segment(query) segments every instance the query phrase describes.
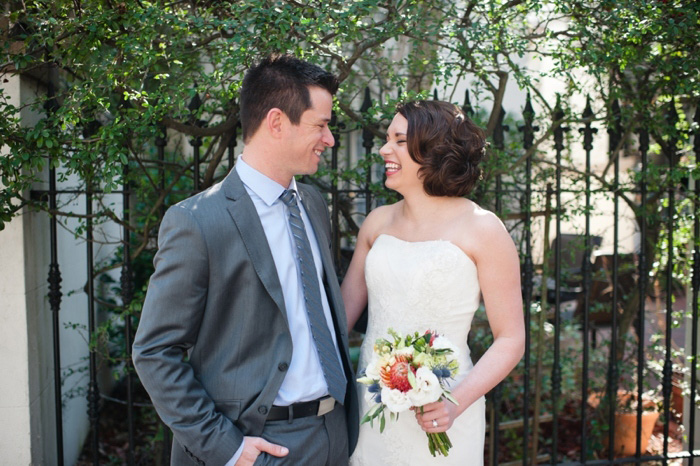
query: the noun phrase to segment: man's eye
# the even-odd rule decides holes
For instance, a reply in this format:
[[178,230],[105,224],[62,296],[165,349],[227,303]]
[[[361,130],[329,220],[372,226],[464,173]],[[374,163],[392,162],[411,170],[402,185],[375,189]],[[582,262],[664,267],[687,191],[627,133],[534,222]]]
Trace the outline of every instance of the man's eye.
[[398,144],[402,143],[406,143],[406,140],[398,140],[397,143]]

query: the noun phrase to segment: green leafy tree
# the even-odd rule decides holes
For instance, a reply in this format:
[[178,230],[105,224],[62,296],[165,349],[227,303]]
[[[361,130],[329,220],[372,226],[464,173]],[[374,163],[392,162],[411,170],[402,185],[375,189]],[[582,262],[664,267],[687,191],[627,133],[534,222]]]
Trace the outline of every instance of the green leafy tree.
[[[525,161],[535,161],[533,185],[543,189],[558,167],[572,186],[580,186],[585,178],[593,179],[594,188],[615,192],[647,228],[645,249],[648,265],[658,261],[663,274],[663,251],[682,248],[682,235],[665,245],[667,219],[692,200],[691,194],[676,187],[684,177],[698,175],[690,137],[698,131],[692,116],[700,97],[699,74],[700,4],[683,0],[590,0],[497,0],[456,2],[445,0],[321,0],[176,1],[148,0],[10,0],[0,15],[0,80],[17,73],[42,85],[37,99],[14,106],[0,83],[0,142],[8,155],[0,157],[0,229],[25,206],[46,210],[48,205],[29,196],[30,187],[54,167],[60,180],[79,179],[80,187],[95,190],[94,220],[123,223],[104,194],[128,184],[135,200],[127,227],[131,232],[131,261],[147,267],[163,208],[221,179],[225,160],[236,139],[238,122],[237,98],[243,73],[255,60],[269,53],[293,53],[336,72],[342,83],[335,107],[343,134],[363,127],[380,140],[397,100],[410,96],[427,96],[436,88],[442,99],[463,103],[456,89],[469,88],[475,119],[493,140],[478,201],[496,207],[512,228],[520,226]],[[557,168],[548,147],[555,131],[565,126],[577,128],[588,122],[612,130],[610,164],[601,172],[587,173],[567,156]],[[530,94],[538,132],[526,150],[517,131],[503,135],[503,122],[514,128],[523,123],[501,113],[507,89],[516,87]],[[332,171],[324,170],[313,181],[326,190],[334,183],[373,190],[382,197],[381,187],[364,186],[375,155]],[[621,153],[638,155],[643,130],[649,135],[649,166],[622,181],[615,177],[615,161]],[[584,117],[570,108],[564,95],[589,95],[596,113]],[[541,88],[544,79],[556,78],[566,90],[560,101],[547,99]],[[620,321],[620,347],[638,304],[630,296]],[[348,231],[355,232],[352,197],[344,194],[339,202]],[[498,203],[492,192],[496,182],[517,194]],[[23,125],[22,114],[29,110],[45,115],[35,126]],[[536,196],[528,210],[545,210],[546,198]],[[373,104],[359,111],[366,87],[371,90]],[[60,218],[79,216],[60,204],[54,214]],[[580,197],[566,206],[568,212],[582,212]],[[635,194],[643,180],[648,188],[644,202]],[[189,141],[202,145],[197,165]],[[95,274],[121,264],[118,256]],[[149,275],[139,271],[138,293]],[[688,276],[687,268],[676,266],[675,275]],[[137,299],[129,312],[139,311]],[[577,141],[572,130],[566,141]],[[669,198],[681,200],[669,207]]]

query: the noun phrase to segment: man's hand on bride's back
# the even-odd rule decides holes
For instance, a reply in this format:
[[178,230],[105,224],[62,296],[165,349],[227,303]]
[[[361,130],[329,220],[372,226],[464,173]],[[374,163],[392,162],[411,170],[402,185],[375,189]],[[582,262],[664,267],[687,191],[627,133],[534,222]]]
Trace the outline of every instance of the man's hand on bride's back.
[[253,465],[259,455],[264,452],[277,457],[282,457],[288,455],[288,449],[285,447],[271,443],[260,437],[244,437],[244,445],[243,450],[235,466],[246,466]]

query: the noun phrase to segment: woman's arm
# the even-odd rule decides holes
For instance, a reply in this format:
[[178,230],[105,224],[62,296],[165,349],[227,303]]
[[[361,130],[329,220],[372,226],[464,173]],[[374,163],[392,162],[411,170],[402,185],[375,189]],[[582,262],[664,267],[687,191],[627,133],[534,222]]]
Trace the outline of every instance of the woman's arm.
[[364,273],[366,257],[375,239],[387,221],[388,217],[391,213],[391,206],[382,206],[373,210],[365,219],[358,234],[356,245],[351,262],[341,285],[341,290],[347,317],[348,332],[352,329],[367,305],[368,296]]
[[[507,376],[520,360],[524,352],[525,332],[520,281],[520,269],[518,255],[513,241],[505,228],[495,215],[487,213],[480,215],[479,221],[483,223],[478,230],[478,247],[474,254],[482,294],[489,324],[494,337],[493,343],[461,383],[451,392],[458,401],[459,405],[446,401],[425,406],[423,415],[417,414],[419,422],[426,432],[442,432],[451,426],[455,418]],[[438,428],[433,428],[432,419],[438,420]]]
[[368,237],[366,224],[363,224],[358,235],[356,245],[351,262],[341,285],[341,291],[347,318],[348,332],[352,329],[367,305],[367,292],[364,271],[365,260],[371,246]]

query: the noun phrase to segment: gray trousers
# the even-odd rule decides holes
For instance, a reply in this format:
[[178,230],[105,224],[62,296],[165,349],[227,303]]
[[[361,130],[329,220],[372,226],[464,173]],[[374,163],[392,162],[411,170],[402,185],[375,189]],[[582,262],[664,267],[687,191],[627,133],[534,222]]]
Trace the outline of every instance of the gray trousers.
[[286,457],[275,457],[264,452],[258,457],[254,464],[256,466],[274,465],[278,466],[335,466],[348,464],[348,437],[345,410],[342,405],[337,404],[335,409],[323,416],[310,416],[292,420],[268,421],[261,436],[267,441],[287,447],[290,451]]

